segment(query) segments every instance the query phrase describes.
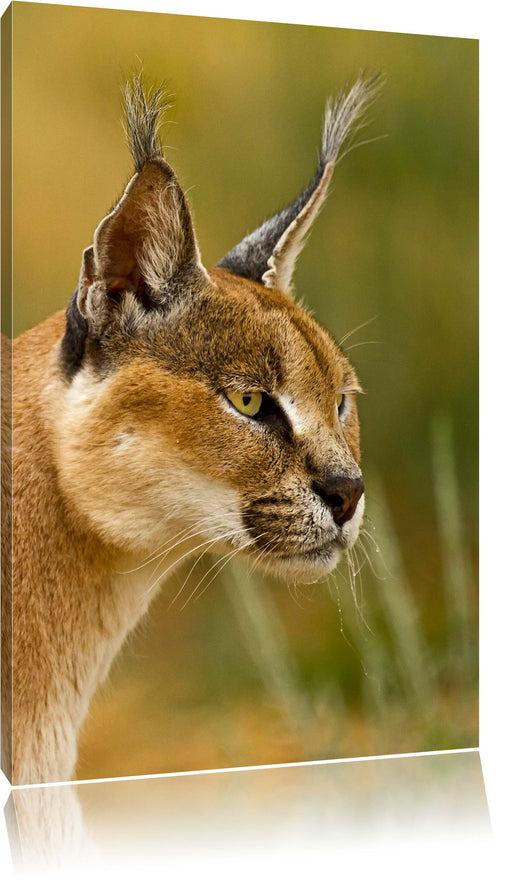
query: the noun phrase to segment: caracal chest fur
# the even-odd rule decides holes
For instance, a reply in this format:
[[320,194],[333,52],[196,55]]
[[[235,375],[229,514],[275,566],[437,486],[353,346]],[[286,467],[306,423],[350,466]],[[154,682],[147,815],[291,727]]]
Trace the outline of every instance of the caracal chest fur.
[[13,704],[12,778],[16,784],[71,779],[76,759],[77,736],[92,695],[124,639],[146,609],[164,576],[189,554],[212,550],[222,555],[240,554],[285,577],[310,581],[328,572],[357,539],[364,507],[355,394],[360,389],[353,367],[327,333],[293,300],[291,284],[294,262],[324,199],[341,145],[373,96],[375,82],[360,79],[351,90],[328,105],[317,173],[297,199],[244,239],[211,270],[203,268],[187,201],[174,173],[162,155],[157,129],[162,106],[158,92],[147,99],[137,78],[126,93],[127,131],[136,171],[117,206],[101,221],[83,257],[79,283],[68,307],[14,342],[14,483]]

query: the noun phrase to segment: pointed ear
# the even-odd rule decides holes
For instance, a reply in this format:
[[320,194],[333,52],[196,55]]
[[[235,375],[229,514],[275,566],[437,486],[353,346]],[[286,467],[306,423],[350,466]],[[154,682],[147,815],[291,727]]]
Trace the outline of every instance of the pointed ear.
[[100,223],[95,233],[93,246],[84,252],[77,302],[83,316],[100,326],[107,324],[122,304],[124,294],[131,292],[145,308],[169,305],[189,287],[201,279],[206,282],[208,277],[201,263],[191,217],[184,194],[173,171],[163,158],[155,157],[145,163],[140,171],[133,177],[116,207]]
[[330,161],[325,166],[321,175],[308,200],[281,235],[274,247],[272,252],[267,262],[269,269],[262,275],[262,281],[269,289],[278,289],[285,292],[291,292],[292,286],[292,280],[296,259],[302,250],[311,227],[323,204],[327,195],[328,187],[334,171],[334,161]]
[[100,223],[94,235],[93,245],[84,252],[77,297],[78,308],[83,317],[96,326],[103,327],[130,305],[146,308],[170,307],[174,301],[209,278],[201,263],[190,211],[176,175],[164,158],[158,130],[162,116],[168,107],[162,87],[146,94],[140,74],[127,83],[125,90],[125,129],[136,172],[116,206]]
[[340,149],[351,133],[361,127],[361,119],[372,101],[381,81],[379,76],[368,78],[361,76],[348,92],[340,94],[334,101],[327,102],[320,159],[314,178],[291,205],[265,222],[256,230],[247,236],[220,261],[219,265],[238,275],[263,283],[266,287],[290,293],[296,258],[302,249],[312,225],[325,200]]

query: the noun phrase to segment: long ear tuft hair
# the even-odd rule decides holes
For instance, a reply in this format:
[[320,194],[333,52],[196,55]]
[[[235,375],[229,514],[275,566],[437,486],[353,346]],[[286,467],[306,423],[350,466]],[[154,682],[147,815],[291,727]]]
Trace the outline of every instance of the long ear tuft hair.
[[172,309],[175,304],[210,281],[201,261],[190,210],[185,195],[173,170],[164,158],[158,130],[162,115],[168,106],[163,87],[146,94],[140,74],[133,78],[125,88],[125,130],[135,166],[135,172],[121,198],[96,228],[92,245],[84,251],[75,307],[95,333],[102,333],[111,322],[120,322],[136,304],[139,316],[152,309]]
[[[320,166],[324,166],[342,157],[358,143],[350,145],[346,141],[367,125],[365,114],[373,102],[383,82],[383,77],[379,74],[369,77],[363,73],[348,91],[343,91],[333,98],[328,99],[325,112],[322,140]],[[345,143],[347,147],[339,157],[340,150]]]
[[354,145],[349,144],[349,136],[360,130],[364,125],[364,116],[382,83],[381,75],[369,76],[362,74],[350,89],[343,92],[327,103],[322,137],[320,157],[315,175],[309,184],[289,206],[265,222],[224,256],[218,265],[228,269],[235,274],[263,283],[269,288],[277,288],[283,291],[290,291],[295,261],[304,244],[312,224],[326,198],[329,183],[342,146],[346,144],[345,155]]
[[136,75],[126,85],[124,89],[124,126],[130,151],[132,155],[136,173],[141,172],[146,162],[163,156],[162,146],[159,134],[159,130],[164,113],[168,110],[172,103],[162,84],[152,91],[145,92],[141,75]]

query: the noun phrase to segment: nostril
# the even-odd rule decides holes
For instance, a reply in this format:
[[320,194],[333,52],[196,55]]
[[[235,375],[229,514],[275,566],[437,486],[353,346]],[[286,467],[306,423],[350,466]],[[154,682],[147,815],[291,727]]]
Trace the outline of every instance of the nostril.
[[333,493],[325,493],[320,494],[329,507],[336,509],[342,508],[345,504],[345,498],[339,494]]
[[337,525],[341,526],[352,518],[356,510],[359,501],[364,491],[364,483],[362,477],[333,476],[323,481],[314,481],[312,487],[316,494],[321,498],[331,511],[334,520]]

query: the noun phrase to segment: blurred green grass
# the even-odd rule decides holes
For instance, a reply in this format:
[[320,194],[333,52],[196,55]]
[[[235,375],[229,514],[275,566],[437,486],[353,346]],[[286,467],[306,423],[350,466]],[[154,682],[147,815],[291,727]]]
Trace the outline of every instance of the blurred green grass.
[[[364,137],[385,137],[350,153],[338,166],[330,198],[299,261],[295,288],[337,339],[367,322],[345,344],[367,394],[360,398],[363,458],[372,541],[363,540],[375,570],[391,574],[380,581],[366,562],[357,579],[368,630],[360,620],[347,585],[342,591],[343,634],[328,584],[311,587],[297,602],[282,585],[255,575],[247,583],[243,567],[211,585],[199,601],[180,612],[168,607],[181,575],[166,589],[116,665],[109,685],[98,696],[82,741],[82,775],[108,775],[254,762],[438,748],[476,744],[476,688],[478,476],[478,43],[470,40],[30,4],[14,4],[14,321],[16,334],[66,305],[77,281],[82,251],[132,172],[121,126],[120,89],[125,78],[143,65],[149,82],[166,79],[177,100],[163,141],[191,201],[204,263],[210,266],[264,218],[292,199],[314,172],[325,100],[364,68],[385,74],[386,84]],[[197,567],[197,580],[213,563],[209,561]]]

